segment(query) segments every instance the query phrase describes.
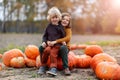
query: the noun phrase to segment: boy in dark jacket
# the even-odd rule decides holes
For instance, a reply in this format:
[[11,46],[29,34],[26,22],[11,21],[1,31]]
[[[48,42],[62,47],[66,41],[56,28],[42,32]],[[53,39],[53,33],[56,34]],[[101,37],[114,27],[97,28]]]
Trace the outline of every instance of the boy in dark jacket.
[[56,40],[64,37],[65,36],[65,32],[62,26],[62,25],[59,24],[59,23],[61,19],[61,14],[59,10],[55,7],[51,8],[48,12],[48,16],[47,18],[50,22],[47,27],[44,33],[42,42],[43,42],[41,47],[45,48],[42,50],[44,50],[41,54],[41,61],[42,65],[39,69],[38,73],[41,74],[45,73],[48,59],[49,55],[50,57],[50,68],[48,72],[47,70],[47,74],[49,74],[55,76],[57,75],[57,58],[60,47],[60,46],[64,45],[61,43],[57,43],[53,45],[48,44],[52,41],[55,41]]

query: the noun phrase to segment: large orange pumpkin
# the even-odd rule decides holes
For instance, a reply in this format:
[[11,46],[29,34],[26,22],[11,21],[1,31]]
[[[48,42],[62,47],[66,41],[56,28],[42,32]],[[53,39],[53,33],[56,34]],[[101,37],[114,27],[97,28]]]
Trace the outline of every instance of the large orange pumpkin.
[[25,53],[28,58],[36,60],[36,58],[39,54],[39,50],[37,46],[33,45],[28,45],[25,49]]
[[[57,57],[57,69],[59,70],[63,70],[63,65],[61,57]],[[47,63],[48,67],[50,67],[50,58],[49,56]]]
[[102,54],[98,54],[94,56],[91,60],[91,61],[90,65],[93,70],[95,70],[96,67],[98,63],[105,61],[112,62],[118,63],[117,62],[117,60],[113,57],[105,53],[100,53]]
[[92,57],[97,54],[99,54],[103,52],[103,49],[98,45],[89,45],[91,46],[87,46],[85,49],[85,54],[91,56]]
[[[104,61],[106,62],[100,62],[96,67],[96,71],[95,69],[96,76],[102,80],[114,80],[115,78],[114,74],[119,67],[120,66],[116,63],[110,62]],[[119,80],[120,78],[118,79],[115,80]],[[120,72],[120,71],[119,70],[119,72]],[[118,72],[118,74],[119,74],[119,73]]]
[[21,68],[25,66],[25,61],[23,57],[15,57],[11,59],[10,63],[11,67],[17,68]]
[[3,54],[2,58],[3,62],[6,66],[10,66],[10,62],[12,58],[17,57],[24,57],[24,55],[22,51],[18,49],[14,49],[7,51]]
[[25,63],[27,67],[36,67],[36,60],[32,59],[26,57],[25,59]]
[[[68,65],[70,69],[73,69],[75,66],[75,56],[74,52],[70,51],[68,54]],[[63,63],[61,57],[58,57],[57,60],[57,69],[59,70],[63,70]],[[49,68],[50,65],[50,58],[49,57],[47,64]]]
[[76,61],[76,67],[79,68],[85,68],[90,67],[90,62],[92,58],[90,56],[86,55],[82,55],[75,57],[77,58]]
[[115,71],[115,72],[113,76],[114,80],[120,80],[120,65]]

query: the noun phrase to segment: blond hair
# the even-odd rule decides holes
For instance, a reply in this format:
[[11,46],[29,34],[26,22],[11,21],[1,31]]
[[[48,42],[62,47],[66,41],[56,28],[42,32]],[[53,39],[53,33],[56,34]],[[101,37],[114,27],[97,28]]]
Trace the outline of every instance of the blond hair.
[[47,20],[50,21],[50,20],[52,16],[57,16],[61,21],[62,15],[58,8],[57,7],[53,7],[49,9],[48,12]]

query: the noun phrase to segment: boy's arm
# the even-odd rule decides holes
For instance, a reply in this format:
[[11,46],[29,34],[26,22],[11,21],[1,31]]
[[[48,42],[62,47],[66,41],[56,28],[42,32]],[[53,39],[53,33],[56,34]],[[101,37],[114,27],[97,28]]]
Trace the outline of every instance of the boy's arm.
[[66,36],[63,38],[58,39],[57,38],[56,43],[60,43],[70,41],[72,34],[71,28],[66,28],[68,29],[65,29]]
[[42,42],[43,42],[47,43],[47,39],[48,35],[47,32],[47,28],[46,28],[42,38]]

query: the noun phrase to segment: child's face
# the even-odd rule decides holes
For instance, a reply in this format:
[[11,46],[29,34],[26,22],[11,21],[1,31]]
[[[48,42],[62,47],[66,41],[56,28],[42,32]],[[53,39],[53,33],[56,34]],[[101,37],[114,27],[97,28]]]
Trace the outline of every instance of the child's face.
[[68,26],[69,22],[70,22],[70,18],[67,16],[65,16],[63,17],[61,22],[62,26]]
[[59,17],[55,15],[56,16],[52,16],[51,19],[50,19],[52,24],[54,25],[58,25],[59,20],[60,21]]

